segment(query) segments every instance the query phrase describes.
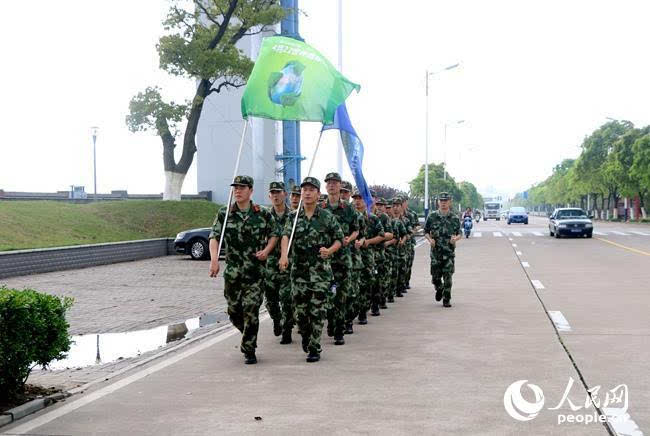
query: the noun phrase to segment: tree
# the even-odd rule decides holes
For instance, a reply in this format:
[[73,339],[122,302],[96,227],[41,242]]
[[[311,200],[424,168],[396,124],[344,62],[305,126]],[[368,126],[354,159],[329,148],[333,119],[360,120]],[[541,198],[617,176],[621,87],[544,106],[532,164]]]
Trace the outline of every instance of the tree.
[[[431,163],[429,166],[429,192],[430,200],[440,192],[448,192],[456,202],[462,201],[462,192],[450,174],[447,173],[446,181],[444,177],[444,164],[439,164]],[[422,164],[416,177],[409,183],[411,195],[420,199],[424,200],[424,178],[425,168]]]
[[[630,169],[630,175],[638,184],[637,188],[641,203],[641,207],[645,207],[645,198],[650,191],[650,131],[644,135],[636,139],[632,147],[634,157],[633,158],[633,163]],[[646,133],[650,128],[646,127]]]
[[[182,104],[165,102],[158,87],[149,87],[132,98],[129,105],[129,114],[126,118],[127,125],[132,132],[153,131],[162,139],[165,177],[164,200],[179,200],[183,181],[192,163],[196,149],[195,137],[205,99],[214,93],[244,86],[254,63],[235,46],[245,36],[266,32],[286,15],[278,0],[195,0],[191,2],[184,0],[171,0],[171,6],[163,25],[168,34],[161,37],[157,46],[160,62],[160,68],[172,75],[196,81],[197,87],[193,98]],[[180,160],[176,162],[174,154],[177,139],[181,133],[180,125],[184,120],[185,126]]]
[[465,181],[459,183],[459,187],[462,193],[462,197],[461,204],[464,207],[470,207],[473,209],[477,209],[483,207],[483,198],[478,192],[476,188],[472,183]]
[[404,191],[385,185],[373,185],[368,188],[372,190],[378,195],[376,196],[389,200],[397,196],[403,196],[408,195]]

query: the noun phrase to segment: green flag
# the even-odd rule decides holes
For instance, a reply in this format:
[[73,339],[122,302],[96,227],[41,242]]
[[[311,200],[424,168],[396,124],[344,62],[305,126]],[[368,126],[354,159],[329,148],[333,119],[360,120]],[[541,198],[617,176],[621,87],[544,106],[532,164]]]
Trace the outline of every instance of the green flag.
[[246,119],[251,116],[281,120],[316,121],[329,125],[333,122],[336,109],[346,99],[353,89],[360,90],[360,85],[351,82],[333,67],[331,63],[316,50],[303,42],[290,38],[276,36],[265,38],[243,95],[241,103],[242,116]]

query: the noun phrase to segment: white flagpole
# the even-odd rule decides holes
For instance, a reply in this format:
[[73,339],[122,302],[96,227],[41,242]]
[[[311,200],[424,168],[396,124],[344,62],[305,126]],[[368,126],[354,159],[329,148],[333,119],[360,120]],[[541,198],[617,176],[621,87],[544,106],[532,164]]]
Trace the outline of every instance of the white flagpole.
[[[298,206],[296,210],[296,216],[293,223],[292,230],[289,240],[287,252],[289,252],[291,247],[297,223],[298,218],[302,205],[302,195],[301,197]],[[322,138],[323,131],[322,128],[318,138],[317,144],[312,158],[312,159],[308,173],[306,177],[310,177],[314,164],[316,155]]]
[[[217,261],[218,261],[222,246],[226,229],[226,226],[230,211],[233,193],[233,188],[231,185],[228,200],[227,207],[221,232],[219,244],[217,252]],[[241,155],[244,142],[245,136],[249,122],[249,120],[247,119],[244,126],[238,152],[237,158],[232,180],[234,183],[234,180],[237,175],[239,168]]]

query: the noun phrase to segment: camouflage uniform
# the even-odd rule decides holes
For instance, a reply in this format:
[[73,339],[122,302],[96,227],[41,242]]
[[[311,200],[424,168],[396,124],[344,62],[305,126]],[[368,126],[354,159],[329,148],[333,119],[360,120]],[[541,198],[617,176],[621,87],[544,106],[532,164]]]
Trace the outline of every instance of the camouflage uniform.
[[[409,258],[407,272],[406,284],[410,287],[410,281],[415,254],[415,245],[416,247],[415,235],[412,235],[409,239],[409,243],[410,247],[409,252]],[[411,229],[414,230],[419,226],[419,219],[417,213],[412,210],[407,210],[406,214],[408,218],[411,225]]]
[[[404,252],[405,246],[399,244],[399,242],[390,247],[393,248],[392,253],[393,273],[391,283],[391,292],[394,292],[394,296],[401,297],[402,295],[402,287],[401,287],[404,271]],[[407,234],[406,226],[405,228],[403,221],[399,218],[393,218],[394,237],[399,241]]]
[[[350,274],[353,266],[350,245],[341,247],[334,255],[332,259],[332,268],[337,289],[336,294],[330,294],[328,309],[328,334],[331,333],[335,338],[343,336],[345,327],[348,304],[347,300],[348,296],[352,300],[354,296],[351,293],[351,281]],[[331,206],[328,200],[321,202],[321,208],[330,212],[335,216],[342,230],[345,237],[358,230],[358,217],[356,213],[350,205],[340,201],[337,205]]]
[[[319,251],[321,247],[329,248],[336,240],[342,241],[343,233],[340,226],[334,216],[327,210],[317,207],[311,218],[307,218],[303,208],[299,213],[290,254],[290,276],[293,288],[293,302],[296,321],[303,337],[303,346],[310,352],[321,352],[320,340],[325,317],[327,313],[327,300],[334,279],[330,259],[321,259]],[[292,211],[284,229],[283,235],[290,237],[296,212]]]
[[[350,246],[353,267],[352,268],[350,276],[350,293],[346,301],[346,331],[350,326],[359,313],[361,308],[362,301],[361,300],[361,281],[362,271],[364,268],[364,259],[362,254],[363,248],[358,249],[354,247],[354,241]],[[357,215],[357,223],[359,230],[358,240],[362,238],[365,231],[366,223],[361,214],[355,210],[355,214]]]
[[[390,247],[386,248],[383,243],[374,246],[375,261],[377,268],[376,295],[379,295],[379,300],[376,305],[383,305],[387,302],[393,302],[393,294],[391,293],[392,267],[392,252]],[[393,233],[394,231],[391,218],[386,213],[375,210],[377,215],[383,228],[385,233]],[[385,199],[379,199],[378,202],[385,204]],[[376,303],[373,300],[372,305]]]
[[[228,314],[233,325],[243,334],[240,348],[242,352],[246,354],[254,352],[257,345],[257,336],[259,328],[259,309],[263,300],[263,291],[264,265],[256,259],[255,253],[265,247],[270,237],[279,236],[274,220],[270,212],[252,203],[247,211],[241,211],[235,202],[231,208],[230,215],[227,222],[224,238],[227,246],[226,257],[226,267],[224,273],[224,295],[228,305]],[[226,212],[225,206],[219,210],[213,224],[209,238],[219,241]],[[242,177],[238,176],[235,181]]]
[[400,281],[398,287],[403,293],[406,289],[406,287],[408,280],[408,272],[410,255],[412,247],[411,243],[412,239],[411,236],[412,228],[410,220],[404,214],[400,219],[405,229],[405,234],[407,238],[403,246],[401,246],[400,265]]
[[[274,322],[280,323],[282,330],[290,332],[293,328],[294,322],[291,287],[290,277],[288,271],[281,271],[279,267],[279,262],[281,251],[279,242],[267,259],[265,283],[266,308]],[[270,212],[274,219],[277,227],[277,234],[282,235],[290,212],[288,207],[282,216],[278,215],[273,207]]]
[[[359,307],[360,319],[365,319],[365,315],[372,305],[379,305],[381,301],[380,287],[378,286],[377,267],[375,255],[378,251],[375,247],[384,243],[382,243],[364,248],[360,249],[363,261],[363,266],[361,272],[361,276],[359,298]],[[384,229],[379,217],[375,215],[364,212],[362,216],[364,224],[364,233],[363,237],[367,240],[372,239],[378,236],[384,236]]]
[[429,215],[425,225],[425,234],[429,234],[435,241],[435,247],[432,247],[430,251],[432,281],[437,291],[442,290],[442,296],[445,302],[449,302],[451,298],[452,280],[452,276],[455,270],[454,259],[455,261],[455,245],[450,243],[451,236],[459,235],[461,230],[459,217],[450,210],[447,215],[442,215],[438,209]]

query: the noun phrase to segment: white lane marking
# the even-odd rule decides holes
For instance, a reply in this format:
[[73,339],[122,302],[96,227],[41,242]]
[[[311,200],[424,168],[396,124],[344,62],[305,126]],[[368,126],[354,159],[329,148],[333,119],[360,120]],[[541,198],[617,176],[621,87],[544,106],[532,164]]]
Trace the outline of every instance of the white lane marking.
[[605,233],[597,231],[593,231],[594,234],[602,236],[606,236],[608,234],[606,233]]
[[640,232],[642,231],[629,231],[632,233],[639,235],[646,236],[650,236],[650,233]]
[[566,319],[563,314],[559,311],[549,311],[548,313],[555,325],[558,331],[571,331],[571,327]]
[[512,232],[513,235],[517,237],[521,237],[522,235],[522,233],[518,232]]
[[544,285],[538,280],[531,280],[531,282],[536,289],[545,289]]
[[[180,361],[216,344],[240,332],[234,328],[212,339],[202,343],[190,349],[150,367],[144,369],[114,383],[66,404],[12,429],[12,433],[18,434],[27,433],[73,411],[97,400],[133,383]],[[260,323],[268,318],[268,315],[260,317]]]
[[620,235],[625,236],[630,235],[628,234],[623,232],[617,231],[612,231],[610,232],[616,235]]
[[519,256],[523,255],[522,254],[522,252],[520,251],[516,251],[516,254]]
[[529,263],[524,261],[523,263],[522,261],[522,266],[526,268],[529,268],[530,267]]
[[501,232],[493,232],[494,237],[501,237],[503,236]]
[[544,235],[540,232],[538,232],[534,231],[533,233],[532,231],[533,235],[538,236],[542,236]]
[[512,245],[513,247],[517,247],[517,244],[513,243]]
[[474,232],[473,235],[475,237],[482,237],[482,232]]
[[608,421],[618,435],[626,435],[643,436],[643,433],[635,422],[631,418],[629,414],[622,408],[603,408],[602,410],[608,418]]
[[508,238],[509,241],[513,241],[513,239],[512,238]]

